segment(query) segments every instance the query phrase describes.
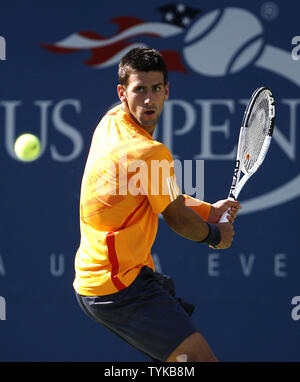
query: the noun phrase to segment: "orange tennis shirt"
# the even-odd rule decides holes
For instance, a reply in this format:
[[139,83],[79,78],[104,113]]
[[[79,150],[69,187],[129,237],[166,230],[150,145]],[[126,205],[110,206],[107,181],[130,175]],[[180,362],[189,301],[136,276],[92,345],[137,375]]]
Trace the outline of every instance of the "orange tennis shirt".
[[[157,141],[141,127],[133,121],[127,113],[123,111],[119,105],[110,110],[101,120],[94,133],[82,181],[80,203],[80,224],[81,240],[75,259],[75,279],[73,285],[77,293],[88,296],[98,296],[110,294],[120,291],[130,285],[139,273],[141,268],[146,265],[154,270],[154,265],[151,253],[151,249],[157,233],[158,221],[158,215],[178,196],[179,192],[174,172],[174,163],[171,153],[165,145]],[[197,211],[205,220],[209,214],[210,203],[198,202],[192,208]],[[186,199],[191,198],[185,195]]]

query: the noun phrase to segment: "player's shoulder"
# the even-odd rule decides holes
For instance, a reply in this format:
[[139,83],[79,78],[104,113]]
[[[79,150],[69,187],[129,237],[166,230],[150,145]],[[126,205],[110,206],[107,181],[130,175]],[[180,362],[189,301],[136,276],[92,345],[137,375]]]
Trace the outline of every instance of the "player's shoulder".
[[101,117],[97,124],[93,134],[94,138],[94,139],[98,139],[100,137],[105,137],[107,134],[107,127],[112,125],[113,123],[113,119],[118,115],[120,108],[120,104],[116,106],[111,108],[112,109],[107,110],[105,114]]
[[108,110],[104,116],[105,117],[110,117],[118,115],[118,114],[121,110],[121,104],[119,104],[115,106]]
[[[136,128],[133,122],[124,112],[121,107],[121,103],[107,111],[100,121],[96,129],[95,134],[96,136],[107,133],[105,127],[114,125],[115,122],[117,126],[122,121],[124,125],[130,128],[124,130],[120,129],[125,134],[119,133],[121,139],[114,141],[122,146],[117,149],[119,150],[125,150],[129,155],[141,160],[156,159],[161,160],[166,159],[170,161],[173,160],[171,152],[166,145],[161,142],[151,138],[140,132],[140,128]],[[126,132],[130,131],[130,138],[126,144],[124,144],[124,139],[127,139],[129,136]],[[114,122],[112,120],[116,118]]]
[[119,103],[118,105],[113,107],[106,111],[106,112],[102,117],[99,123],[99,125],[104,124],[102,123],[107,123],[107,120],[115,117],[119,114],[121,109],[121,105]]
[[147,148],[148,148],[145,154],[145,160],[151,159],[162,160],[167,159],[165,160],[171,161],[173,160],[172,155],[170,151],[166,145],[161,142],[154,140],[150,141]]
[[99,122],[100,125],[102,121],[117,116],[120,112],[121,108],[121,104],[120,104],[113,106],[105,111],[101,118]]

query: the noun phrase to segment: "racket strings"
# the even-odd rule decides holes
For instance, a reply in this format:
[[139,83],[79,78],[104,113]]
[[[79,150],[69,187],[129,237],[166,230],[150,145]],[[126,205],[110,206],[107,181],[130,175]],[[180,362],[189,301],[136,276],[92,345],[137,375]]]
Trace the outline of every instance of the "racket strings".
[[250,172],[254,165],[256,164],[263,146],[265,139],[268,134],[271,122],[269,117],[270,113],[270,103],[268,94],[264,91],[259,94],[259,95],[254,104],[252,110],[250,114],[249,119],[245,133],[245,138],[242,155],[243,161],[243,165],[245,172]]

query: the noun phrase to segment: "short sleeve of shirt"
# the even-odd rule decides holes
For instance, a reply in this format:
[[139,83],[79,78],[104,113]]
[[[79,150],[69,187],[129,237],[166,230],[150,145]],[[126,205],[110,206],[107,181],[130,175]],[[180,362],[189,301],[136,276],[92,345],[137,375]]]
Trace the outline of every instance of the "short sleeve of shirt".
[[144,186],[143,188],[146,193],[148,199],[152,209],[155,214],[161,213],[170,203],[176,199],[180,192],[176,182],[176,179],[174,171],[174,161],[172,156],[167,147],[161,144],[150,157],[146,160],[147,170],[145,173],[144,182]]

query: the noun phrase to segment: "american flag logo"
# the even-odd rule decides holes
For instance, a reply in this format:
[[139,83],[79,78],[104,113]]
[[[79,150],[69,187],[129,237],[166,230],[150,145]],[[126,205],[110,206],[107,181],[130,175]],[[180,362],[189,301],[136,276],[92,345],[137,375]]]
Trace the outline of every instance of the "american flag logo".
[[[118,64],[122,56],[132,49],[138,46],[148,46],[144,42],[145,38],[152,38],[153,42],[151,46],[159,50],[163,56],[167,64],[168,70],[186,73],[187,70],[182,62],[180,52],[176,50],[167,49],[168,43],[168,39],[182,35],[193,20],[201,11],[180,3],[181,4],[171,4],[160,7],[158,10],[161,15],[161,21],[154,21],[148,22],[132,16],[121,16],[109,20],[118,26],[118,31],[110,37],[106,37],[94,31],[84,31],[73,33],[54,43],[50,44],[42,44],[42,47],[53,53],[64,54],[88,50],[91,52],[91,56],[84,63],[89,66],[96,69],[104,69],[112,66]],[[163,49],[156,48],[156,42],[161,42],[162,38],[164,40]]]

